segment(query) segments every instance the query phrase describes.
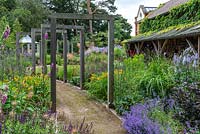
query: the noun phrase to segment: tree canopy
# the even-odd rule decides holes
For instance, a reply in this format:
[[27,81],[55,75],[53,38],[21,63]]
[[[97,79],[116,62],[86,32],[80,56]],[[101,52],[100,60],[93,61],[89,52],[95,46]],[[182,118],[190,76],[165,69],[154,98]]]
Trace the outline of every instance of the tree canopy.
[[[115,4],[115,0],[105,0],[107,1],[99,0],[43,0],[0,0],[0,18],[6,21],[11,28],[11,34],[12,38],[14,38],[14,34],[18,31],[22,31],[27,32],[31,30],[31,28],[36,28],[40,27],[40,24],[44,23],[48,23],[48,18],[47,18],[50,13],[68,13],[91,14],[105,14],[115,14],[116,8]],[[92,26],[89,21],[81,20],[59,20],[59,24],[81,25],[85,27],[87,35],[87,39],[89,40],[95,37],[99,37],[96,40],[96,45],[100,45],[107,43],[104,36],[107,36],[107,21],[100,20],[96,21],[92,21]],[[120,15],[117,15],[115,22],[115,36],[117,43],[125,39],[130,38],[131,29],[131,25],[127,21],[127,20]],[[73,32],[69,32],[69,39],[78,33],[75,31],[71,31]],[[8,42],[14,42],[14,39],[12,39]],[[2,28],[4,26],[1,24]],[[91,11],[90,13],[89,8]]]

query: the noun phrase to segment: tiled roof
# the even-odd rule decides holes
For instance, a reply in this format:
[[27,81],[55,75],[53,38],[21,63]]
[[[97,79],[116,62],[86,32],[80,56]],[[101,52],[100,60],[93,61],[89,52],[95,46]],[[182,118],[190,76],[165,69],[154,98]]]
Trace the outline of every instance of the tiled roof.
[[190,0],[171,0],[167,2],[161,7],[149,14],[148,17],[150,19],[155,17],[159,15],[167,13],[169,11],[171,11],[169,10],[175,7],[185,3],[189,1]]

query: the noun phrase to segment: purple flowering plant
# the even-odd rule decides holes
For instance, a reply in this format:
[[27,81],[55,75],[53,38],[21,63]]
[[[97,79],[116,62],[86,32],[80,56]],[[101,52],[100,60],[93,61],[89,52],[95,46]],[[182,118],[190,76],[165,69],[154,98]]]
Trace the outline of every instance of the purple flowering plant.
[[198,53],[197,53],[193,50],[194,49],[190,47],[183,51],[183,52],[180,56],[176,54],[175,55],[174,53],[173,62],[175,66],[174,73],[175,71],[176,80],[181,83],[184,82],[190,83],[199,79],[199,76],[197,75],[199,70],[198,71],[198,67],[199,63],[198,64],[199,57]]
[[6,26],[6,27],[3,33],[2,34],[2,38],[1,36],[0,43],[1,49],[4,49],[4,42],[9,36],[11,31],[9,26]]
[[[175,105],[175,101],[171,98],[162,98],[164,99],[154,98],[156,99],[148,100],[143,104],[137,104],[131,107],[130,112],[125,113],[123,117],[124,120],[123,125],[126,130],[127,130],[128,134],[161,134],[168,133],[166,134],[178,133],[182,131],[183,131],[183,127],[179,122],[179,121],[174,119],[173,116],[173,112]],[[167,109],[168,111],[165,110]]]
[[155,107],[157,103],[157,102],[156,98],[155,100],[147,102],[143,104],[137,104],[131,107],[131,111],[125,114],[123,118],[124,120],[123,125],[126,130],[127,130],[128,134],[160,134],[164,133],[160,126],[157,122],[152,120],[148,117],[148,113],[150,112],[150,109]]
[[8,97],[7,94],[9,93],[7,93],[9,89],[7,85],[2,85],[0,88],[0,114],[2,111],[2,109],[1,109],[4,104],[5,106],[6,101],[7,102]]

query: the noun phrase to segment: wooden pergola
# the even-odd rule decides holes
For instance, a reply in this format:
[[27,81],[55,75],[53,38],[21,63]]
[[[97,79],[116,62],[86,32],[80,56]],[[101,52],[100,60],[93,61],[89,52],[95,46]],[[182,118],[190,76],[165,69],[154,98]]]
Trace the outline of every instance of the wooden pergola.
[[[68,19],[75,20],[107,20],[108,22],[108,37],[109,35],[108,44],[108,105],[109,107],[113,107],[114,89],[114,16],[108,15],[102,15],[96,14],[92,15],[86,14],[82,14],[64,13],[56,13],[49,16],[50,20],[51,18],[51,23],[50,27],[51,31],[51,64],[53,65],[51,68],[51,93],[52,105],[52,109],[51,107],[52,112],[56,112],[56,29],[57,19],[65,19],[70,20]],[[85,44],[84,37],[84,30],[81,30],[80,37],[81,37],[80,44],[80,83],[82,83],[81,88],[82,89],[84,88],[84,84],[83,86],[84,80],[84,71],[85,73],[84,64],[85,64],[84,59],[84,48]]]
[[[35,57],[35,38],[36,34],[42,35],[41,36],[40,55],[41,65],[43,66],[42,71],[43,74],[46,74],[47,70],[46,64],[45,53],[46,48],[45,45],[45,41],[44,36],[45,32],[50,32],[50,25],[48,24],[41,24],[41,29],[39,28],[33,28],[31,29],[32,43],[32,59],[33,73],[35,73],[35,68],[36,64]],[[67,82],[67,51],[68,47],[67,40],[67,30],[76,29],[76,30],[80,30],[84,31],[84,27],[83,26],[65,25],[57,25],[56,28],[56,33],[63,33],[63,49],[64,65],[63,64],[64,72],[63,81],[66,82]],[[79,84],[82,85],[82,83]]]
[[194,52],[194,53],[198,53],[200,57],[200,25],[198,24],[196,25],[188,28],[178,29],[174,29],[167,32],[161,32],[153,33],[149,35],[143,35],[137,36],[132,39],[129,42],[128,40],[129,47],[132,46],[133,46],[136,51],[137,54],[141,53],[142,48],[146,46],[148,44],[152,45],[157,56],[161,55],[167,48],[167,47],[173,44],[174,46],[172,47],[177,47],[180,43],[189,45],[187,46],[193,48]]

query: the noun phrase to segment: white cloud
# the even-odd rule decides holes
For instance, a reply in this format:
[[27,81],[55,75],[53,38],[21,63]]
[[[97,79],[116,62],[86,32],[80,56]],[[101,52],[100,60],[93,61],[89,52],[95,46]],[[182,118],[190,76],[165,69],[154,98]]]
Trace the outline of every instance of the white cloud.
[[159,5],[160,4],[168,1],[170,0],[116,0],[115,5],[116,5],[118,9],[116,13],[119,14],[121,14],[124,18],[128,19],[128,21],[132,26],[133,27],[132,34],[130,35],[134,35],[135,31],[133,30],[135,30],[134,26],[135,18],[137,14],[139,6],[140,5],[142,5],[152,7],[158,7]]

